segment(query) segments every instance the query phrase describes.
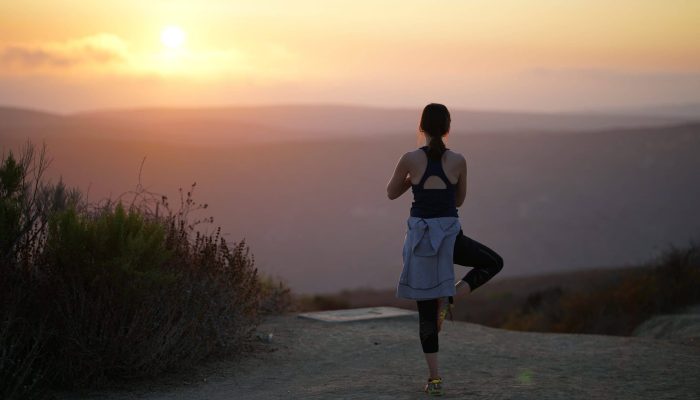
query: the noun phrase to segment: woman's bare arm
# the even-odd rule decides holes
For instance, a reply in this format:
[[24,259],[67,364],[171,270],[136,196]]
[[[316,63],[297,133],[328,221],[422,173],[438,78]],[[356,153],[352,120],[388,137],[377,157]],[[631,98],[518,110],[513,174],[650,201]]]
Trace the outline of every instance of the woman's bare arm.
[[399,197],[411,187],[411,183],[409,173],[407,157],[407,153],[401,157],[396,166],[392,177],[387,186],[387,195],[389,199],[393,200]]
[[456,207],[460,207],[463,204],[466,197],[467,183],[466,184],[467,174],[467,169],[465,157],[461,157],[460,166],[460,172],[457,186],[456,199]]

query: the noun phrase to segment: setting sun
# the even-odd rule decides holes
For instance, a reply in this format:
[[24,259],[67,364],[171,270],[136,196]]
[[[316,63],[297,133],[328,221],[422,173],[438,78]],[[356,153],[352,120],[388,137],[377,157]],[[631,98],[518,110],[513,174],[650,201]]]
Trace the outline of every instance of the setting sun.
[[[398,3],[355,0],[342,5],[315,0],[222,1],[218,0],[145,2],[136,0],[74,1],[0,1],[0,104],[20,104],[62,112],[140,104],[262,104],[282,102],[370,104],[385,107],[417,107],[436,95],[454,107],[555,112],[605,108],[700,102],[700,2],[619,0],[613,3],[578,0],[550,2],[511,0],[496,2],[487,0],[432,2],[413,0]],[[64,13],[66,7],[78,7],[79,13]]]
[[183,44],[186,38],[186,34],[180,27],[176,26],[168,26],[163,29],[161,33],[161,40],[164,45],[169,48],[174,49],[180,48]]

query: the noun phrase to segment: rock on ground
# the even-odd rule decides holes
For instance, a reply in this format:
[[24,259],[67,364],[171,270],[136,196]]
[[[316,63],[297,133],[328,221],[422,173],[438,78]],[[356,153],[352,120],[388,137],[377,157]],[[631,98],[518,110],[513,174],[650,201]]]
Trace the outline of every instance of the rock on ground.
[[700,305],[694,305],[681,310],[673,314],[666,314],[653,316],[638,326],[633,332],[633,336],[637,336],[671,340],[676,342],[695,343],[700,343]]

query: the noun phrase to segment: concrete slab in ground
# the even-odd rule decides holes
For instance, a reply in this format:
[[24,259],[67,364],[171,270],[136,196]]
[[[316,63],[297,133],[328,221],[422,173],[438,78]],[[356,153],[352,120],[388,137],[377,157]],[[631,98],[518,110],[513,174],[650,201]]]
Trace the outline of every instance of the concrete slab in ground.
[[344,322],[364,320],[411,316],[416,315],[418,312],[392,307],[366,307],[360,308],[337,310],[313,312],[302,313],[298,314],[299,317],[328,322]]

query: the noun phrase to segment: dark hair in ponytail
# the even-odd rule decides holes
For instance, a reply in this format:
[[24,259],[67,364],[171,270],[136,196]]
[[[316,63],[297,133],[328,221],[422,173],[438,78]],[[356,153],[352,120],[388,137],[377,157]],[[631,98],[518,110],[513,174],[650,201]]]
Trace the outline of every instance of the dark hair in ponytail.
[[428,157],[435,160],[440,160],[446,149],[444,142],[442,140],[442,136],[449,131],[451,119],[449,112],[445,105],[434,103],[426,105],[423,110],[419,126],[420,131],[428,135],[431,139],[428,144]]

